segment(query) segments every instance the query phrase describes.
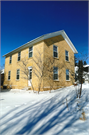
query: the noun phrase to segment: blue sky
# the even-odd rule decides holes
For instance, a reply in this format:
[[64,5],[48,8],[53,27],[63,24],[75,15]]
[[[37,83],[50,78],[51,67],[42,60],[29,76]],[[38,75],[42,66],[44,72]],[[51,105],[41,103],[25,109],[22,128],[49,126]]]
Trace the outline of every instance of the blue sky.
[[2,58],[3,55],[22,45],[31,40],[45,34],[61,30],[65,30],[65,31],[74,45],[78,51],[79,52],[89,53],[88,52],[88,2],[86,1],[48,1],[41,1],[37,2],[35,1],[11,1],[2,1],[1,4],[1,64],[2,66],[5,62],[5,58]]

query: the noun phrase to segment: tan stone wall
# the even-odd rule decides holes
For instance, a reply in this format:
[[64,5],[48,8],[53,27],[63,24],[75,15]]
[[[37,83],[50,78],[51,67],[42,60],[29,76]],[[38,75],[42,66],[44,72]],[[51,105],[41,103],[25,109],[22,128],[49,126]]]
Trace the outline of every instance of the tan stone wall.
[[[13,63],[9,64],[9,58],[11,57],[6,57],[5,62],[5,76],[4,85],[8,85],[9,86],[11,85],[12,88],[16,88],[20,89],[21,88],[28,87],[28,80],[24,79],[23,78],[24,75],[22,74],[22,70],[21,66],[18,65],[21,65],[21,61],[17,61],[18,55],[18,53],[16,53],[12,55],[12,62]],[[28,64],[27,67],[33,66],[33,58],[35,58],[37,54],[36,51],[37,53],[37,48],[41,51],[39,52],[43,52],[43,44],[45,43],[41,42],[33,46],[33,57],[29,58],[29,48],[27,48],[23,50],[21,50],[21,59],[25,58],[24,57],[28,60]],[[32,75],[32,82],[34,86],[34,89],[37,90],[38,86],[38,79],[33,73]],[[18,80],[16,80],[16,75],[17,69],[20,69],[20,79]],[[8,78],[8,71],[11,71],[11,78],[9,81]]]
[[[57,81],[49,80],[48,82],[47,78],[44,78],[44,83],[45,89],[48,88],[50,88],[50,82],[52,81],[51,85],[52,83],[53,85],[53,89],[56,89],[61,87],[62,86],[69,86],[73,84],[74,80],[75,79],[71,79],[71,72],[70,75],[70,81],[66,81],[66,69],[72,70],[74,73],[74,54],[73,52],[67,43],[62,37],[63,36],[59,36],[54,38],[48,39],[45,41],[44,50],[44,59],[47,59],[47,57],[53,57],[53,45],[59,46],[58,47],[58,58],[54,58],[56,62],[55,61],[56,65],[54,66],[57,66],[58,64],[59,68],[58,70],[59,74],[59,81]],[[69,62],[65,61],[65,51],[66,49],[69,53]],[[62,72],[62,73],[59,72],[63,71]]]

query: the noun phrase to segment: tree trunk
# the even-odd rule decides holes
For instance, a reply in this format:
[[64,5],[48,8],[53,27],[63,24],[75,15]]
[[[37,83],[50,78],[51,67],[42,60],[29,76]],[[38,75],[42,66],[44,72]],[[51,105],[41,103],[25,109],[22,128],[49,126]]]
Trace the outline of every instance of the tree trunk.
[[81,98],[82,90],[82,78],[81,80],[81,84],[80,91],[79,98]]
[[39,95],[41,85],[42,79],[43,78],[41,78],[38,89],[38,93]]

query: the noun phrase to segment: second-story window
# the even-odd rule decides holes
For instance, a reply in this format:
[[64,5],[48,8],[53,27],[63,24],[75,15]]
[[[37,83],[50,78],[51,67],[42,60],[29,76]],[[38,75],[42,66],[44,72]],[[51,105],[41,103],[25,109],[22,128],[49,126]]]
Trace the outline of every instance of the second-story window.
[[9,63],[10,65],[12,62],[12,56],[10,56]]
[[58,57],[58,47],[54,45],[53,46],[53,57],[59,58]]
[[33,47],[29,47],[29,58],[32,57],[33,53]]
[[18,61],[20,61],[21,57],[21,52],[18,52]]
[[17,69],[16,79],[19,80],[20,76],[19,78],[20,74],[20,69]]
[[8,80],[10,80],[11,76],[11,71],[9,71],[8,74]]
[[65,51],[65,60],[68,61],[69,61],[69,52],[67,51]]

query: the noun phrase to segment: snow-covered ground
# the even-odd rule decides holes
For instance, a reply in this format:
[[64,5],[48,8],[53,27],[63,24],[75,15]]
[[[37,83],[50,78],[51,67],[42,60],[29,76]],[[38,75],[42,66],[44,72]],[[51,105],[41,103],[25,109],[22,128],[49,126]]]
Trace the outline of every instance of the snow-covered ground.
[[[33,91],[17,90],[12,90],[8,92],[1,92],[0,95],[0,135],[16,135],[14,134],[25,135],[65,135],[89,135],[89,84],[83,84],[83,88],[82,95],[81,99],[76,98],[76,91],[74,87],[74,86],[72,86],[64,88],[54,91],[53,89],[51,93],[47,92],[49,91],[42,92],[41,91],[39,95],[36,93],[31,92]],[[77,90],[77,85],[76,87]]]

